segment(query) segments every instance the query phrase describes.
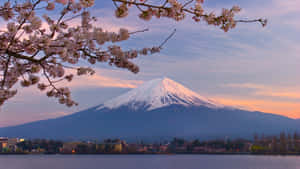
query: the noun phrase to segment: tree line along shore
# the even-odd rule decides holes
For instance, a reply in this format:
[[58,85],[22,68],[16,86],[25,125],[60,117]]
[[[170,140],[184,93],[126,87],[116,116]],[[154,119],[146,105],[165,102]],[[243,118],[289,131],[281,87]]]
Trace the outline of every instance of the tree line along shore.
[[138,141],[135,143],[126,143],[126,141],[118,139],[106,139],[102,141],[85,141],[67,142],[55,140],[37,139],[29,140],[14,138],[10,138],[0,137],[0,154],[251,154],[274,155],[300,155],[300,137],[299,133],[287,134],[283,132],[276,136],[268,136],[255,134],[253,139],[250,140],[246,139],[228,139],[204,140],[202,141],[197,139],[193,140],[187,140],[180,138],[174,138],[170,141],[165,141],[150,143],[145,143],[142,141]]

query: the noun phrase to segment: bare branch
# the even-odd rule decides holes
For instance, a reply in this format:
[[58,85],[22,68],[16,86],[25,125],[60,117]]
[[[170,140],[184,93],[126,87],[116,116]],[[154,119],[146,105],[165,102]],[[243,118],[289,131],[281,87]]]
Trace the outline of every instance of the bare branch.
[[133,32],[128,33],[130,34],[134,34],[144,32],[149,31],[149,28],[145,28],[147,29],[140,30]]
[[168,40],[172,38],[176,32],[176,29],[174,29],[172,33],[160,44],[159,48],[162,48],[168,41]]

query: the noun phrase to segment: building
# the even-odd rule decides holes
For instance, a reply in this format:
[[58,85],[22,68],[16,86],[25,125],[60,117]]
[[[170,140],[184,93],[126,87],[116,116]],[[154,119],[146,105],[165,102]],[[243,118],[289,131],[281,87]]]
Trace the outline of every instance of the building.
[[0,137],[0,152],[15,152],[17,149],[17,144],[26,140],[23,139],[15,138]]
[[116,144],[112,147],[114,148],[113,151],[117,153],[121,153],[122,151],[122,144],[118,143],[120,144]]
[[72,153],[76,153],[77,146],[81,144],[80,142],[70,142],[68,143],[64,143],[63,146],[60,151],[62,152],[60,153],[65,153],[69,154]]
[[205,146],[197,146],[193,147],[193,148],[192,152],[195,153],[197,153],[206,152],[207,150]]
[[7,150],[8,148],[8,138],[2,137],[0,137],[0,152],[3,152]]
[[168,148],[168,145],[161,145],[159,148],[159,152],[167,152]]

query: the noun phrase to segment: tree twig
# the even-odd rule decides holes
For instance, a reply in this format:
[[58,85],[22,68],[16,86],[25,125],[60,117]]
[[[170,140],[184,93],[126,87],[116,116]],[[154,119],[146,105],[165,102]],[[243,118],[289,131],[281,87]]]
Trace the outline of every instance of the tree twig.
[[139,33],[149,31],[149,28],[147,28],[145,29],[132,32],[128,33],[130,34],[132,34]]
[[177,30],[175,28],[172,33],[160,44],[159,48],[161,48],[167,43],[170,38],[172,38],[173,35],[174,37],[174,33],[175,34]]

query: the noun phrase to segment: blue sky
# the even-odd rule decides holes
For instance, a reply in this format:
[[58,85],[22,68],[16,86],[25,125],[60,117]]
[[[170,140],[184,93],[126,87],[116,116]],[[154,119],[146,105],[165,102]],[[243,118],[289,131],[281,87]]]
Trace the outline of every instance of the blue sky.
[[97,1],[95,6],[91,10],[94,16],[98,16],[97,26],[110,30],[116,30],[120,27],[124,27],[134,31],[147,28],[151,31],[133,35],[130,41],[123,44],[127,49],[149,47],[159,44],[176,28],[176,34],[164,47],[161,53],[149,56],[143,56],[135,60],[141,70],[139,74],[133,74],[125,70],[116,69],[103,64],[96,65],[97,75],[81,79],[76,79],[71,86],[75,100],[81,104],[77,107],[67,108],[62,105],[56,104],[56,100],[49,99],[41,93],[33,88],[20,90],[18,95],[1,108],[0,119],[0,126],[12,125],[40,119],[51,118],[72,113],[101,103],[106,100],[123,93],[145,81],[160,77],[166,76],[180,83],[206,97],[214,99],[222,103],[232,105],[251,110],[257,110],[284,115],[295,118],[300,118],[300,80],[299,76],[300,52],[299,42],[300,34],[300,0],[290,0],[286,1],[278,0],[255,0],[251,1],[245,0],[206,0],[204,8],[214,11],[218,11],[223,7],[230,7],[238,4],[243,10],[238,17],[240,19],[266,17],[269,21],[268,27],[262,28],[258,23],[246,24],[238,24],[237,28],[226,33],[212,26],[208,26],[204,23],[195,23],[189,18],[181,22],[177,22],[166,19],[159,20],[155,19],[149,22],[139,20],[135,10],[131,10],[130,15],[124,19],[115,19],[113,11],[114,7],[111,1]]

